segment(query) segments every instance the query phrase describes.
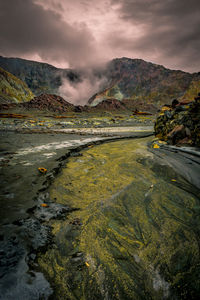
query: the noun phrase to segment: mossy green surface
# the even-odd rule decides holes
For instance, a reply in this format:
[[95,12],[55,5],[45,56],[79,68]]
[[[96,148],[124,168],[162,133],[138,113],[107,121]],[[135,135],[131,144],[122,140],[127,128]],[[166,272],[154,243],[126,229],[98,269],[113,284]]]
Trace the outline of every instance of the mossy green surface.
[[71,158],[62,173],[55,181],[50,191],[51,198],[58,202],[70,205],[79,209],[61,221],[53,221],[52,224],[55,237],[55,246],[39,257],[39,264],[50,280],[55,290],[54,299],[195,299],[199,292],[199,231],[200,227],[199,210],[199,199],[184,190],[185,184],[190,189],[189,185],[171,169],[156,165],[152,154],[147,151],[146,144],[150,138],[139,140],[125,140],[93,147],[82,152],[83,156]]
[[34,97],[34,95],[25,83],[10,73],[1,68],[0,69],[0,103],[17,103],[29,101]]

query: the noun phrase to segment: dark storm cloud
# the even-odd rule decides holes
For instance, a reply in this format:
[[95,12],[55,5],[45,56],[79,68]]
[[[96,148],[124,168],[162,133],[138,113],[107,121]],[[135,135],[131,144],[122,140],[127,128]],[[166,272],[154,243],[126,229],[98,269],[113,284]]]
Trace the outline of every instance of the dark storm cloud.
[[112,58],[126,56],[132,58],[139,58],[163,65],[170,68],[188,71],[200,71],[200,0],[100,0],[96,1],[86,0],[0,0],[0,54],[7,56],[17,56],[30,59],[37,59],[64,67],[68,64],[73,67],[94,66]]
[[130,24],[137,26],[139,25],[143,27],[143,32],[139,38],[131,40],[121,33],[116,36],[111,38],[110,41],[115,47],[125,47],[130,50],[132,49],[140,51],[144,56],[148,53],[156,52],[158,57],[166,64],[173,63],[189,69],[200,69],[200,0],[167,0],[163,1],[157,0],[112,0],[112,4],[118,4],[119,6],[118,11],[121,19]]
[[38,55],[44,60],[63,61],[67,61],[71,64],[76,65],[81,65],[85,60],[88,61],[89,53],[94,51],[94,40],[92,35],[85,24],[81,24],[72,26],[64,21],[61,15],[52,10],[46,9],[36,3],[32,0],[0,0],[0,26],[1,30],[0,41],[0,51],[2,55],[9,56]]

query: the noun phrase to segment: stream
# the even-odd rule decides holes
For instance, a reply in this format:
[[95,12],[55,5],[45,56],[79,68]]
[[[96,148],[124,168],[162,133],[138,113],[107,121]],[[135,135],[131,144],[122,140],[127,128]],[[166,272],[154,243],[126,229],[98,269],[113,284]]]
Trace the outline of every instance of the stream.
[[[166,152],[160,152],[164,157],[158,159],[154,153],[148,149],[148,144],[152,141],[151,137],[136,139],[127,139],[90,146],[69,159],[66,164],[48,189],[49,198],[58,204],[70,206],[74,210],[60,219],[53,219],[48,222],[52,229],[53,242],[46,252],[40,252],[37,259],[38,269],[44,273],[54,292],[49,299],[91,300],[102,299],[106,300],[153,299],[198,299],[200,286],[200,240],[200,216],[199,189],[176,169],[176,159],[173,167],[169,164],[163,164],[158,160],[167,161],[168,157]],[[187,165],[192,168],[192,158]]]

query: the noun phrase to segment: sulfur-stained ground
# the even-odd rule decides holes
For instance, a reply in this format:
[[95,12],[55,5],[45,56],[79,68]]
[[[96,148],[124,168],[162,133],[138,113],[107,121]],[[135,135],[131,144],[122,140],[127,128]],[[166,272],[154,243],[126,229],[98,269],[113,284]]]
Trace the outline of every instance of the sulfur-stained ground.
[[70,158],[66,165],[49,190],[50,195],[57,203],[68,204],[79,209],[73,212],[61,221],[52,221],[55,244],[53,249],[49,249],[44,255],[40,255],[39,264],[55,287],[54,298],[59,299],[194,299],[198,296],[199,288],[199,234],[200,227],[199,208],[199,190],[169,166],[160,164],[152,153],[148,151],[147,145],[151,138],[142,139],[118,141],[93,147],[81,152],[83,156]]
[[[0,270],[1,275],[0,284],[0,299],[4,300],[13,298],[18,299],[47,299],[52,292],[52,288],[36,264],[37,254],[39,250],[45,251],[52,240],[51,228],[48,220],[54,218],[62,218],[72,210],[68,205],[57,205],[53,199],[49,200],[48,191],[49,186],[64,165],[69,156],[75,156],[79,155],[78,151],[85,147],[89,147],[100,142],[117,138],[123,137],[124,131],[115,137],[113,133],[109,134],[98,135],[80,132],[67,134],[58,131],[67,128],[73,128],[71,123],[76,124],[76,128],[85,121],[80,120],[76,122],[76,117],[71,118],[69,122],[68,118],[60,118],[49,116],[39,116],[23,114],[5,115],[0,117],[0,261],[1,259]],[[137,136],[144,136],[152,134],[152,127],[144,132],[133,129],[128,135]],[[39,171],[39,167],[47,170],[44,174]]]
[[[200,159],[199,150],[170,147],[157,141],[152,145],[153,135],[153,116],[141,117],[126,115],[104,115],[92,116],[83,115],[49,116],[45,114],[29,114],[0,116],[0,245],[1,274],[0,285],[0,299],[28,299],[100,299],[196,299],[200,290],[199,283],[200,247],[199,240],[200,220],[199,189]],[[43,174],[38,168],[47,169]]]

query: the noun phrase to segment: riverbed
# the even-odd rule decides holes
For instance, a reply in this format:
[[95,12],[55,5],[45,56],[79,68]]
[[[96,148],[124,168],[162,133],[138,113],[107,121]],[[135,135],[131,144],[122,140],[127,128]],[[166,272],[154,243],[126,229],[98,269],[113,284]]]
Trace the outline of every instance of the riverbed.
[[55,237],[54,247],[39,257],[38,263],[55,287],[53,297],[57,299],[195,299],[198,294],[199,262],[199,208],[199,193],[188,181],[169,166],[164,167],[158,164],[154,155],[148,149],[147,144],[151,142],[152,138],[144,138],[142,139],[126,140],[103,144],[81,152],[82,156],[71,158],[49,190],[49,197],[61,204],[66,204],[78,208],[62,221],[52,221],[53,233]]
[[[0,282],[1,294],[0,299],[123,299],[194,299],[199,293],[199,231],[200,227],[199,182],[200,166],[199,150],[180,149],[161,144],[157,148],[153,147],[152,127],[142,125],[111,128],[69,128],[39,126],[33,129],[29,120],[28,129],[20,124],[17,130],[6,122],[1,133],[1,227],[0,240],[1,278]],[[48,171],[44,174],[38,171],[41,166]]]

